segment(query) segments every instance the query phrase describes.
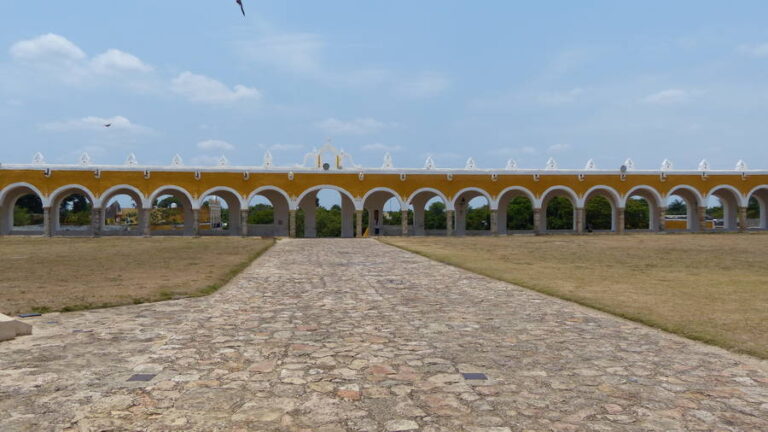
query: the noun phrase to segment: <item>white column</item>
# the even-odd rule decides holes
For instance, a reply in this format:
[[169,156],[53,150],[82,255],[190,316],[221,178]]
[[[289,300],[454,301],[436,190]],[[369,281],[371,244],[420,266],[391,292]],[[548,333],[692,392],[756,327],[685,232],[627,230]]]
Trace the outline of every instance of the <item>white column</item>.
[[447,210],[446,213],[446,236],[453,236],[453,234],[454,210]]

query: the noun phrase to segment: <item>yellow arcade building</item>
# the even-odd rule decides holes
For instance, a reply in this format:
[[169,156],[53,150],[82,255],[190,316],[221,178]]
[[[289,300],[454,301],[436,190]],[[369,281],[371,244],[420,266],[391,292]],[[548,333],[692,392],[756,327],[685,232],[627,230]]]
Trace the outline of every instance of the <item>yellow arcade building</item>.
[[[686,202],[687,214],[675,228],[692,231],[713,229],[704,221],[708,199],[716,196],[723,205],[722,230],[744,230],[747,226],[747,207],[750,199],[756,199],[760,209],[756,229],[768,229],[768,171],[749,170],[741,160],[733,170],[711,170],[704,160],[696,171],[675,171],[667,160],[658,170],[636,170],[631,160],[615,170],[598,170],[591,161],[581,170],[560,170],[552,159],[543,170],[518,169],[512,161],[504,169],[478,169],[471,158],[463,169],[440,169],[428,158],[423,168],[395,168],[388,154],[380,168],[363,168],[353,164],[350,156],[327,145],[307,155],[302,166],[290,168],[273,166],[271,155],[265,154],[263,166],[229,166],[224,158],[216,167],[188,167],[176,156],[169,166],[141,166],[132,154],[124,165],[94,165],[85,154],[76,165],[48,165],[38,152],[31,164],[0,164],[0,234],[37,234],[49,236],[73,234],[62,226],[60,216],[62,200],[74,193],[86,197],[90,203],[90,223],[76,235],[162,235],[168,232],[151,228],[150,217],[159,196],[174,196],[184,226],[175,234],[196,235],[215,234],[211,229],[201,229],[201,209],[207,206],[206,199],[214,195],[225,202],[230,215],[227,233],[231,235],[257,235],[296,236],[297,211],[302,209],[304,237],[315,237],[315,216],[318,191],[325,189],[337,190],[341,195],[342,237],[360,237],[363,233],[363,211],[367,209],[369,217],[383,214],[384,204],[394,198],[402,213],[401,226],[388,234],[425,235],[424,215],[427,202],[438,198],[445,203],[446,227],[444,235],[464,235],[469,200],[484,196],[490,210],[490,235],[507,234],[507,206],[512,198],[523,197],[529,199],[533,209],[533,233],[547,234],[547,206],[554,197],[564,197],[574,208],[571,232],[585,232],[585,204],[597,195],[606,198],[611,206],[611,232],[625,232],[625,207],[629,197],[641,197],[649,203],[648,230],[657,232],[670,229],[671,222],[665,216],[667,199],[674,194]],[[117,195],[127,195],[136,203],[137,229],[124,231],[106,230],[105,206]],[[14,218],[17,200],[29,194],[39,198],[43,210],[40,222],[34,229],[20,230]],[[273,222],[264,226],[253,226],[247,223],[250,201],[258,196],[270,201],[274,211]]]

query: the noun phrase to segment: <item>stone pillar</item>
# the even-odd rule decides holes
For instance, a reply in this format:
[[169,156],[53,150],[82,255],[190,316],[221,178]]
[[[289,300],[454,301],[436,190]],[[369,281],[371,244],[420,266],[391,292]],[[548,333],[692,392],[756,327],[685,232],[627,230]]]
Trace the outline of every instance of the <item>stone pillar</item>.
[[144,237],[151,237],[151,209],[145,209],[143,208],[138,210],[141,214],[140,221],[140,228]]
[[494,236],[498,235],[498,225],[497,210],[491,210],[490,213],[490,234]]
[[289,237],[294,238],[296,238],[297,234],[297,230],[296,217],[297,210],[289,210]]
[[0,236],[5,235],[10,233],[10,228],[8,228],[8,220],[9,215],[6,215],[6,210],[5,205],[4,207],[0,201]]
[[446,235],[448,236],[452,236],[453,234],[453,229],[454,211],[452,210],[447,210],[446,213]]
[[91,222],[92,236],[96,237],[100,236],[101,232],[102,220],[102,209],[93,207],[91,211]]
[[575,230],[577,234],[583,234],[585,225],[585,208],[575,208]]
[[419,205],[414,205],[414,213],[413,234],[416,236],[425,236],[425,225],[424,221],[425,215],[425,209],[422,207],[417,206]]
[[408,210],[402,210],[401,213],[401,235],[403,236],[407,236],[408,234],[408,217],[409,213]]
[[[356,210],[355,213],[356,222],[355,231],[355,237],[360,238],[362,238],[363,233],[362,229],[363,225],[363,210]],[[370,214],[369,216],[369,223],[370,221]]]
[[44,216],[44,224],[43,222],[44,228],[43,226],[44,232],[44,236],[49,237],[53,236],[52,235],[53,231],[52,227],[53,221],[51,220],[50,207],[45,207],[43,208]]
[[658,231],[663,233],[666,229],[666,208],[664,207],[659,207],[658,210]]
[[316,213],[316,207],[314,203],[314,197],[313,201],[303,209],[304,211],[304,238],[315,238],[317,234],[315,217]]
[[546,229],[545,225],[546,221],[542,220],[542,208],[533,208],[533,224],[534,234],[539,235],[544,233]]
[[617,222],[616,220],[617,225],[615,228],[615,232],[619,234],[623,234],[625,231],[625,208],[618,208],[617,211]]
[[244,237],[248,235],[248,226],[247,221],[249,213],[249,209],[241,209],[240,212],[240,229],[241,233],[240,234]]
[[698,232],[702,232],[706,231],[705,219],[706,211],[706,207],[697,207],[697,214]]
[[199,227],[199,214],[200,210],[198,209],[193,209],[192,212],[193,217],[192,218],[192,234],[196,237],[200,236]]
[[738,222],[739,226],[738,228],[739,232],[743,232],[747,230],[747,207],[738,207]]

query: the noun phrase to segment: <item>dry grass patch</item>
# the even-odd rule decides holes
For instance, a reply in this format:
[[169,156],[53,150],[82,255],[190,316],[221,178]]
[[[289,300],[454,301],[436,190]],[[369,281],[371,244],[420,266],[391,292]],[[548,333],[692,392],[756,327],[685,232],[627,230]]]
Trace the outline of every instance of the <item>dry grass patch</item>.
[[430,258],[551,295],[573,301],[682,335],[736,351],[768,359],[768,234],[682,235],[637,235],[619,236],[547,236],[543,237],[385,238],[384,242],[421,254]]
[[0,313],[11,314],[30,312],[68,311],[154,301],[209,294],[240,272],[254,259],[273,244],[273,240],[216,237],[202,238],[56,238],[6,237],[0,240]]

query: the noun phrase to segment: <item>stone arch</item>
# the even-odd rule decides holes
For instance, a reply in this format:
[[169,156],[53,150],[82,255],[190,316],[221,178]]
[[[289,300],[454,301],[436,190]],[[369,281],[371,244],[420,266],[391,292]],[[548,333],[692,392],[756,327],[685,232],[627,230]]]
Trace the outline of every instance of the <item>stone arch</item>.
[[738,230],[739,218],[739,207],[747,207],[746,198],[738,189],[730,185],[725,184],[721,184],[710,189],[703,204],[706,205],[711,197],[715,197],[719,199],[723,209],[723,229],[727,231],[734,231]]
[[307,189],[299,195],[296,201],[296,206],[303,210],[304,216],[304,236],[310,238],[317,237],[315,214],[317,207],[315,204],[315,200],[319,191],[325,189],[338,191],[341,196],[341,237],[354,237],[355,215],[356,210],[362,210],[360,201],[355,199],[351,193],[340,187],[332,185],[317,185]]
[[[632,188],[624,194],[622,207],[628,212],[629,211],[628,204],[632,196],[639,196],[647,203],[648,209],[648,230],[655,232],[661,230],[662,215],[662,211],[666,206],[661,194],[653,187],[646,185],[639,185]],[[628,213],[625,217],[625,224],[627,223],[628,217]]]
[[752,197],[758,202],[757,228],[765,230],[768,229],[768,185],[761,185],[754,188],[746,195],[745,199],[748,208],[749,202]]
[[[96,198],[94,194],[86,187],[78,184],[69,184],[58,188],[51,193],[49,198],[50,206],[50,218],[52,225],[50,233],[60,235],[94,235],[94,225],[99,222],[94,220],[94,214],[93,209],[100,209],[100,200]],[[90,222],[83,230],[63,230],[60,221],[60,207],[63,199],[75,193],[79,193],[85,196],[90,201],[91,207]]]
[[[495,211],[496,202],[488,192],[480,188],[474,187],[468,187],[458,191],[453,198],[452,204],[455,211],[455,231],[456,235],[462,235],[466,234],[467,217],[469,212],[469,204],[473,199],[481,196],[485,198],[488,204],[489,211]],[[489,234],[491,229],[491,221],[487,220],[488,225],[487,227]]]
[[[146,223],[145,219],[147,215],[144,210],[150,207],[143,192],[136,187],[126,184],[121,184],[110,187],[99,195],[101,212],[99,214],[100,235],[142,235],[142,230]],[[137,215],[138,229],[134,232],[130,232],[126,230],[122,230],[108,229],[107,224],[107,216],[109,201],[117,195],[126,195],[132,198],[136,203],[138,207]]]
[[[623,209],[623,201],[620,194],[614,189],[609,186],[603,185],[596,185],[587,190],[581,197],[581,201],[578,207],[583,208],[584,214],[583,223],[585,227],[578,227],[582,229],[590,228],[589,215],[587,211],[587,205],[590,199],[597,197],[605,198],[609,203],[611,207],[611,214],[610,229],[613,233],[619,230],[619,214]],[[591,229],[587,229],[587,231],[591,231]]]
[[[525,187],[519,186],[511,186],[504,189],[498,194],[495,205],[496,209],[496,216],[497,220],[496,225],[498,234],[502,235],[508,233],[508,228],[507,224],[508,218],[508,207],[511,201],[518,197],[522,197],[529,200],[533,209],[539,207],[539,202],[533,193]],[[533,220],[533,214],[529,217]],[[531,219],[531,224],[535,223]]]
[[453,210],[453,206],[451,202],[444,193],[437,189],[428,187],[423,187],[412,192],[406,202],[406,204],[413,207],[413,225],[412,234],[418,236],[427,235],[430,229],[434,234],[435,230],[443,230],[442,226],[438,225],[437,228],[427,226],[426,221],[426,204],[435,197],[439,198],[443,202],[446,212],[445,225],[445,233],[447,233],[448,222],[453,223],[452,216],[448,212]]
[[[686,218],[686,227],[684,230],[691,231],[700,231],[704,222],[705,200],[698,189],[688,185],[682,184],[672,187],[665,195],[665,206],[667,206],[666,202],[671,196],[676,195],[680,196],[685,202],[687,211]],[[665,220],[665,224],[669,230],[682,230],[682,228],[671,226]]]
[[[209,189],[199,195],[198,202],[198,207],[203,214],[199,218],[204,218],[205,214],[203,213],[205,200],[212,195],[219,196],[226,202],[229,216],[227,230],[219,229],[224,227],[216,227],[212,226],[214,213],[210,207],[208,210],[208,216],[209,222],[208,229],[199,231],[201,235],[217,235],[228,234],[232,236],[238,236],[243,234],[241,227],[241,210],[247,207],[242,196],[239,192],[232,188],[224,186],[218,186]],[[201,219],[200,223],[203,223]]]
[[[402,235],[408,231],[408,207],[397,192],[391,188],[383,187],[377,187],[367,191],[361,200],[363,211],[367,213],[367,224],[370,235]],[[391,224],[386,223],[387,217],[392,215],[385,212],[385,204],[389,202],[394,198],[397,202],[398,210],[400,213],[400,224],[396,226]],[[403,221],[403,212],[405,212],[405,221]],[[366,217],[364,212],[363,218]]]
[[151,212],[154,211],[155,200],[162,195],[171,195],[181,200],[184,220],[184,227],[180,231],[175,229],[165,230],[160,229],[151,231],[153,235],[194,235],[197,231],[195,216],[199,208],[199,202],[193,198],[191,194],[183,188],[175,185],[164,185],[156,189],[150,195],[147,201]]
[[550,187],[543,192],[540,197],[540,204],[541,208],[540,213],[541,221],[539,225],[539,230],[545,232],[550,231],[548,224],[547,210],[552,199],[559,197],[567,199],[570,203],[572,207],[572,223],[570,231],[577,232],[581,222],[578,219],[579,208],[578,210],[579,199],[578,195],[570,187],[557,185]]
[[[247,235],[266,236],[288,236],[290,231],[290,210],[296,210],[297,205],[284,190],[274,186],[261,186],[253,191],[249,194],[243,208],[249,210],[249,214],[243,222]],[[273,218],[271,223],[247,223],[250,217],[251,203],[258,196],[263,197],[269,201],[273,209]]]
[[[49,202],[46,196],[35,186],[26,182],[19,182],[8,185],[0,191],[0,235],[4,235],[11,234],[14,229],[14,210],[17,200],[23,196],[32,194],[38,197],[43,207],[48,207]],[[44,229],[30,233],[37,234],[43,234]]]

